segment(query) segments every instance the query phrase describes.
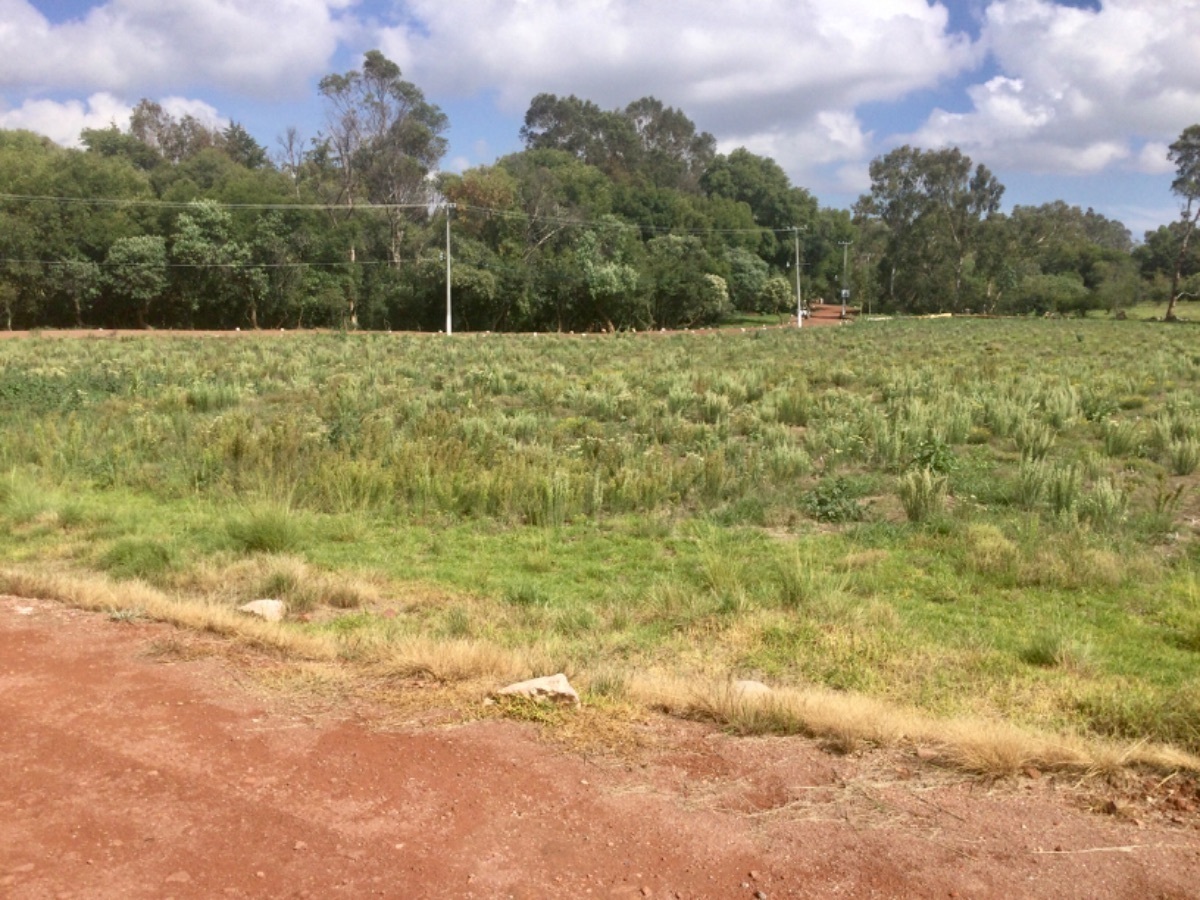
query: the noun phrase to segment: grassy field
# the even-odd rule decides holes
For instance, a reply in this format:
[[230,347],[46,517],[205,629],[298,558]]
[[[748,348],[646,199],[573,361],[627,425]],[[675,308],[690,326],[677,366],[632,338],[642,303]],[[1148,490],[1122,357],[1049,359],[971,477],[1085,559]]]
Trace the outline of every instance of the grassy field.
[[[846,741],[915,735],[929,723],[964,717],[1083,739],[1160,743],[1200,754],[1200,332],[1135,321],[864,321],[847,328],[680,335],[508,336],[283,335],[6,341],[0,347],[0,592],[43,595],[234,633],[233,606],[265,596],[285,598],[292,613],[282,629],[256,629],[252,639],[321,659],[368,662],[398,676],[486,685],[507,677],[566,671],[594,705],[652,703],[704,712],[748,729],[841,732]],[[732,677],[764,680],[795,701],[751,711],[722,689]],[[681,699],[698,685],[711,685],[703,701]],[[839,727],[827,703],[859,723]]]

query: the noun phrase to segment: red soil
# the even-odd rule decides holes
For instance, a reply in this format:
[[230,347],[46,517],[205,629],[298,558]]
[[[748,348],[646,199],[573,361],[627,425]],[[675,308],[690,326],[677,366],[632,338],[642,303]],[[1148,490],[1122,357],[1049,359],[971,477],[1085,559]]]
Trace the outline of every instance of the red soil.
[[386,729],[368,708],[304,708],[285,694],[268,692],[229,656],[180,653],[209,641],[159,625],[120,622],[47,603],[0,596],[0,895],[9,898],[414,897],[712,897],[1195,897],[1200,880],[1200,819],[1194,780],[1130,779],[1125,793],[1040,776],[985,783],[930,768],[910,753],[891,750],[834,756],[804,738],[732,738],[704,726],[650,716],[633,751],[590,754],[554,746],[531,725],[495,719],[464,723],[452,714]]

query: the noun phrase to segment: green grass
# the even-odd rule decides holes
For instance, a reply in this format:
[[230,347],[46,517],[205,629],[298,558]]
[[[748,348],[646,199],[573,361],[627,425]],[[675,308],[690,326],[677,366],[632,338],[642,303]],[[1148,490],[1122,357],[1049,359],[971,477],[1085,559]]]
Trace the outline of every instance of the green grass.
[[573,672],[603,693],[623,693],[639,671],[685,681],[756,676],[777,685],[854,691],[937,715],[999,716],[1027,726],[1200,746],[1181,716],[1180,700],[1200,688],[1199,475],[1194,459],[1200,408],[1200,355],[1191,328],[1099,321],[900,321],[824,330],[735,330],[703,335],[469,336],[327,335],[265,340],[165,338],[0,342],[0,564],[13,571],[99,572],[227,606],[273,595],[312,620],[286,626],[407,653],[420,641],[423,672],[442,645],[449,659],[536,659],[535,669]]

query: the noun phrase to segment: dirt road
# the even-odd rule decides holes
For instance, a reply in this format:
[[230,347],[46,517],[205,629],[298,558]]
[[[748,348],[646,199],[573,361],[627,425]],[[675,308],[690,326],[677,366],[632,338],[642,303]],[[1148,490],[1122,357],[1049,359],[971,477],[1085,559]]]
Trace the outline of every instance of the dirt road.
[[1182,792],[1160,785],[1151,803],[1104,800],[1091,789],[1039,776],[987,785],[927,767],[910,753],[873,751],[838,757],[803,739],[736,739],[695,724],[648,718],[640,748],[620,756],[589,756],[555,747],[532,726],[500,719],[379,731],[365,713],[303,708],[262,686],[224,656],[192,656],[189,637],[159,625],[119,622],[41,602],[0,596],[0,897],[15,898],[403,897],[524,898],[631,897],[744,898],[825,897],[1196,897],[1200,891],[1200,817],[1194,812],[1194,781]]

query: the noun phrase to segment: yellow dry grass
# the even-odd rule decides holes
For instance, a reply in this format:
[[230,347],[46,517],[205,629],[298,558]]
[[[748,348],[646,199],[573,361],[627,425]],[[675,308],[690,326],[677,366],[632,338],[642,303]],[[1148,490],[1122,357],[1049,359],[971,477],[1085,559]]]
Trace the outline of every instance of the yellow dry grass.
[[[624,709],[618,718],[629,719],[629,706],[660,709],[674,715],[706,719],[746,734],[802,734],[817,738],[844,752],[863,745],[917,747],[925,758],[962,771],[991,776],[1008,776],[1029,768],[1103,775],[1133,766],[1164,771],[1200,771],[1199,757],[1168,747],[1144,743],[1121,744],[1076,736],[1039,733],[1000,721],[939,718],[860,695],[815,688],[783,688],[753,693],[724,678],[695,679],[655,673],[635,676],[607,670],[601,673],[574,672],[582,683],[601,687],[613,696],[593,705]],[[140,582],[115,584],[104,578],[0,569],[0,592],[22,597],[50,600],[97,612],[135,611],[145,617],[195,631],[211,633],[241,645],[268,651],[299,664],[346,666],[351,670],[336,677],[375,683],[405,679],[435,682],[455,689],[437,692],[439,698],[475,703],[500,684],[545,673],[551,658],[546,649],[517,652],[482,640],[420,636],[343,635],[306,631],[286,623],[272,624],[241,613],[212,597],[172,596]]]
[[650,705],[680,715],[709,719],[744,733],[804,734],[830,742],[836,748],[845,752],[863,744],[916,747],[931,761],[980,775],[1007,776],[1029,769],[1104,774],[1128,767],[1141,767],[1164,771],[1200,771],[1200,757],[1170,747],[1145,743],[1116,743],[1070,735],[1054,735],[1030,731],[1005,722],[974,719],[943,719],[862,696],[814,688],[780,688],[763,695],[744,691],[733,681],[702,683],[658,677],[634,680],[629,687],[631,695]]

